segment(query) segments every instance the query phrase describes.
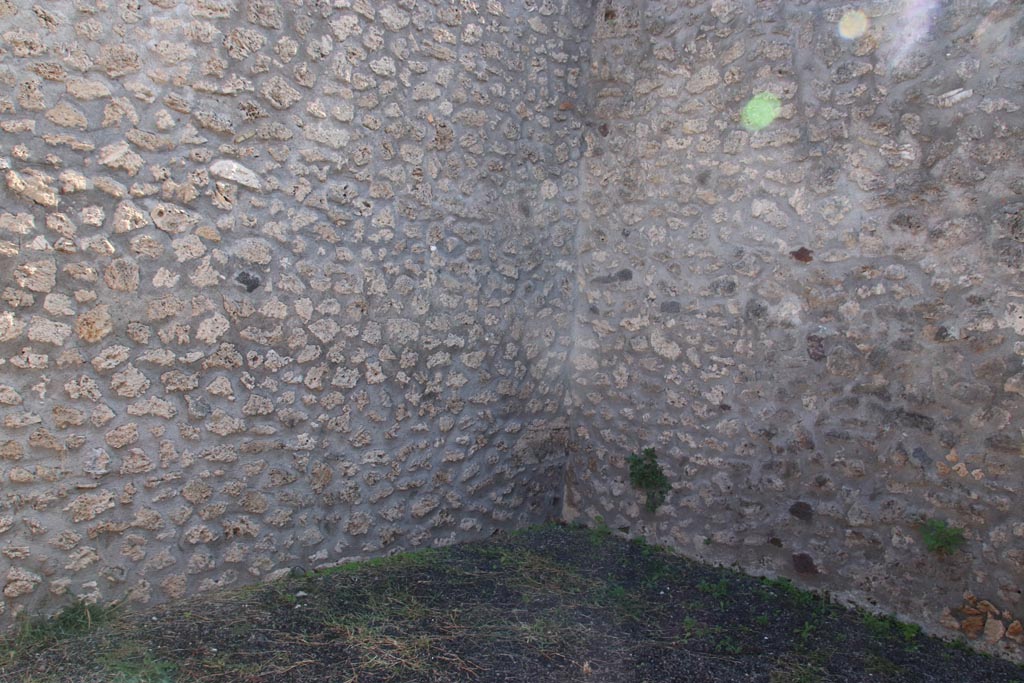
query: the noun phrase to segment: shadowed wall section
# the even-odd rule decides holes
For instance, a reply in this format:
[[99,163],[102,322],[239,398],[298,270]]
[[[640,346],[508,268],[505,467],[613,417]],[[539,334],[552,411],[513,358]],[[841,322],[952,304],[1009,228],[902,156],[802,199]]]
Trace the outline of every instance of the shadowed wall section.
[[[581,206],[572,424],[580,449],[569,465],[566,516],[589,523],[596,519],[711,561],[737,563],[749,572],[795,576],[801,583],[898,613],[946,634],[955,628],[993,648],[1020,652],[1024,611],[1024,529],[1019,498],[1024,482],[1024,343],[1022,117],[1024,13],[1016,2],[866,2],[853,14],[824,3],[627,1],[603,2],[596,20],[589,79],[590,112]],[[628,480],[627,456],[653,446],[673,486],[666,503],[651,515]],[[936,517],[964,530],[966,545],[946,558],[927,550],[917,529],[921,521]]]

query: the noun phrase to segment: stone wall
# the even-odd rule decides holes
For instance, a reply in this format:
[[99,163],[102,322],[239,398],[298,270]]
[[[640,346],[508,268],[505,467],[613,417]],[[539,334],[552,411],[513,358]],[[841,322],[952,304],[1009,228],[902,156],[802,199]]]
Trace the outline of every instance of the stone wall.
[[[557,515],[610,525],[704,558],[799,581],[1019,656],[1024,642],[1024,527],[1018,498],[1024,487],[1024,168],[1024,10],[1008,0],[863,4],[860,8],[760,0],[58,0],[35,4],[0,0],[0,521],[1,625],[23,610],[49,612],[72,598],[142,603],[405,548],[462,541]],[[651,515],[628,479],[627,456],[653,446],[673,486],[665,504]],[[963,528],[967,545],[945,558],[925,549],[918,528],[929,518]]]
[[0,614],[2,624],[21,611],[50,611],[72,597],[142,603],[397,549],[469,539],[558,515],[565,453],[565,395],[581,120],[576,112],[581,31],[589,14],[571,1],[419,0],[58,0],[37,3],[0,0],[0,421]]
[[[802,584],[897,613],[947,635],[957,628],[992,649],[1024,654],[1024,527],[1020,499],[1024,486],[1024,111],[1024,8],[1014,1],[828,3],[739,0],[609,0],[600,6],[592,45],[581,220],[571,420],[580,449],[569,465],[566,517],[605,523],[710,561],[736,563],[750,572],[794,577]],[[673,486],[666,503],[651,515],[628,479],[627,456],[653,446]],[[925,549],[918,526],[936,517],[964,530],[966,546],[946,558]]]

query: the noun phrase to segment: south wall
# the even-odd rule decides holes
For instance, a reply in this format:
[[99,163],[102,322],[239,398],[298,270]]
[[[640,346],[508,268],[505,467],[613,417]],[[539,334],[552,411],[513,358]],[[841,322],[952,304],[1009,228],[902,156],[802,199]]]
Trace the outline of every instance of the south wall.
[[[990,649],[1021,655],[1024,638],[1024,520],[1019,499],[1024,489],[1024,172],[1024,12],[1018,2],[853,3],[613,0],[598,9],[591,55],[581,213],[571,421],[578,449],[569,463],[566,518],[603,523],[708,561],[736,564],[753,573],[788,576],[807,586],[911,619],[943,635],[963,634]],[[673,488],[653,515],[629,480],[627,457],[653,447]],[[925,548],[920,525],[933,518],[964,530],[964,547],[944,557]]]
[[49,612],[75,599],[142,604],[400,549],[452,543],[547,519],[560,511],[566,421],[564,412],[579,141],[579,33],[588,14],[569,2],[298,0],[60,0],[36,4],[0,1],[0,625],[22,612]]

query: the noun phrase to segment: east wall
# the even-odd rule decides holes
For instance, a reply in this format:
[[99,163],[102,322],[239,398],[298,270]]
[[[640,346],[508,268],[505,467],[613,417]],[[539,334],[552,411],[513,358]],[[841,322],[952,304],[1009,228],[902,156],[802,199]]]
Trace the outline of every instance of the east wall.
[[[610,0],[598,8],[591,51],[578,255],[571,419],[578,450],[568,467],[566,518],[607,525],[713,562],[734,563],[753,573],[776,575],[911,619],[948,636],[958,631],[995,650],[1021,652],[1024,573],[1024,365],[1024,113],[1024,12],[1013,2],[801,2]],[[653,515],[629,480],[627,457],[653,447],[673,489]],[[927,519],[964,529],[964,548],[945,557],[926,549],[920,529]]]

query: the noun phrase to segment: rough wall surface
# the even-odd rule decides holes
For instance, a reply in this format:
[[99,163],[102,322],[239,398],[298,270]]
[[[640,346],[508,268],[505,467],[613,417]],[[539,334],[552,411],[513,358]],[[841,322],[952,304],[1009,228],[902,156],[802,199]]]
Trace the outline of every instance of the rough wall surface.
[[[943,633],[956,629],[992,648],[1024,653],[1024,524],[1019,497],[1024,489],[1024,281],[1021,276],[1024,251],[1024,10],[1017,2],[863,2],[863,15],[847,15],[833,3],[726,0],[613,0],[603,3],[596,20],[588,87],[590,106],[581,205],[572,423],[581,451],[569,464],[566,517],[605,522],[709,560],[738,563],[752,572],[795,576],[802,583],[896,612]],[[653,446],[673,486],[667,502],[651,515],[628,480],[627,456]],[[923,519],[941,518],[964,530],[966,546],[945,558],[926,550],[917,529]]]
[[[1020,509],[1024,448],[1024,175],[1022,169],[1024,10],[1010,1],[874,3],[854,11],[827,3],[738,0],[332,0],[0,0],[0,579],[0,624],[24,609],[47,611],[71,599],[149,601],[400,548],[465,540],[558,514],[567,437],[578,446],[567,468],[565,517],[605,522],[704,558],[799,580],[1018,655],[1024,642],[1024,523]],[[653,515],[628,480],[626,456],[654,446],[674,489]],[[926,551],[916,528],[934,517],[964,529],[967,546],[945,558]]]
[[0,624],[24,609],[47,611],[75,597],[145,602],[403,547],[454,542],[558,515],[563,461],[565,369],[571,323],[572,257],[580,122],[575,111],[582,12],[571,1],[323,0],[54,0],[36,3],[0,0],[0,421]]

